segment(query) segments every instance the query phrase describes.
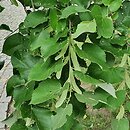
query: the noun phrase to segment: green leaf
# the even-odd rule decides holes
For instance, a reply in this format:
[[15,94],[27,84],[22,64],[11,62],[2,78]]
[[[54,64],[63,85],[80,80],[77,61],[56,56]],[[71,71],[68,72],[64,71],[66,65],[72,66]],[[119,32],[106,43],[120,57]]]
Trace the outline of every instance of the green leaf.
[[30,100],[33,92],[34,86],[35,85],[30,85],[32,86],[26,86],[28,87],[24,86],[16,87],[13,92],[13,97],[15,102],[14,106],[17,108],[20,108],[24,101],[26,101]]
[[110,52],[114,55],[119,57],[124,55],[124,52],[120,49],[118,49],[114,47],[111,45],[109,40],[102,38],[99,45],[102,49],[108,52]]
[[31,107],[32,106],[27,103],[29,102],[26,102],[22,104],[20,108],[20,110],[22,118],[31,118],[32,114],[31,116],[32,113],[30,112],[32,112]]
[[58,56],[55,57],[55,60],[57,60],[61,58],[63,55],[64,57],[65,52],[66,53],[68,46],[67,42],[66,44],[62,49]]
[[115,35],[114,34],[112,41],[111,39],[111,44],[116,44],[122,46],[124,46],[126,43],[126,37],[125,36]]
[[67,18],[69,16],[75,13],[80,12],[86,12],[87,10],[81,6],[76,6],[72,5],[67,7],[62,11],[62,14],[60,18],[61,19]]
[[124,69],[119,67],[115,67],[117,68],[111,68],[101,71],[101,73],[99,75],[100,78],[103,79],[108,83],[117,83],[121,82],[124,78]]
[[36,12],[32,12],[28,14],[24,22],[24,26],[27,28],[31,27],[34,28],[40,24],[41,24],[47,21],[47,18],[45,16],[45,12],[41,11],[34,11]]
[[[69,83],[68,82],[64,84],[63,88],[64,89],[59,99],[58,99],[58,101],[57,101],[55,106],[56,108],[60,107],[63,104],[67,97],[67,94],[69,89]],[[65,88],[65,89],[64,88]]]
[[111,123],[112,127],[112,130],[129,130],[129,123],[128,119],[122,118],[124,119],[119,120],[113,119],[112,121],[112,125]]
[[39,61],[39,57],[35,57],[29,54],[30,53],[23,52],[23,54],[21,55],[15,55],[11,57],[11,61],[14,68],[17,68],[18,72],[19,71],[21,78],[23,78],[27,80],[28,80],[28,76],[30,72],[31,68],[33,68],[38,61]]
[[2,12],[5,8],[0,5],[0,12]]
[[130,111],[130,102],[128,100],[125,104],[125,111],[126,109],[129,113]]
[[71,59],[75,70],[80,71],[81,69],[78,61],[77,56],[74,49],[71,47],[70,48]]
[[14,88],[25,84],[25,80],[21,78],[21,77],[17,75],[14,75],[8,80],[6,88],[7,94],[7,96],[11,96],[13,92]]
[[94,20],[92,21],[84,21],[79,24],[78,25],[76,31],[73,35],[73,38],[76,38],[83,33],[88,32],[92,33],[96,32],[96,21]]
[[113,22],[111,18],[109,17],[104,17],[103,19],[102,17],[102,22],[101,20],[102,24],[97,24],[98,28],[99,35],[103,36],[105,38],[109,38],[113,35],[113,31],[114,27],[113,26]]
[[82,94],[78,94],[76,93],[75,95],[77,99],[79,102],[88,104],[94,106],[99,103],[97,102],[99,101],[97,101],[90,97],[93,95],[90,93],[85,93],[85,92]]
[[24,47],[23,48],[24,38],[21,34],[17,33],[15,34],[14,34],[7,38],[4,43],[3,47],[3,51],[2,52],[10,56],[16,51],[18,50],[22,50]]
[[55,30],[56,30],[58,24],[58,20],[57,11],[56,9],[50,9],[49,18],[50,16],[50,24],[54,31]]
[[102,0],[102,3],[106,6],[108,6],[110,4],[112,0]]
[[130,20],[130,16],[126,16],[122,22],[124,25],[130,28],[130,24],[129,26]]
[[31,44],[31,46],[30,46],[32,51],[38,48],[39,47],[40,47],[44,44],[45,44],[47,40],[48,40],[50,36],[48,32],[47,31],[43,29],[40,33],[34,40]]
[[20,119],[19,119],[11,126],[10,130],[28,130],[26,126],[26,122],[24,120]]
[[15,4],[13,5],[18,6],[18,2],[15,0],[10,0],[12,4]]
[[88,83],[95,85],[100,84],[102,82],[98,80],[93,78],[90,76],[83,73],[79,71],[74,71],[74,76],[75,74],[76,78],[80,79],[80,81],[85,82],[83,83],[90,84]]
[[89,0],[72,0],[72,3],[75,4],[82,6],[86,6],[85,7],[89,4]]
[[102,79],[108,83],[113,83],[111,84],[116,83],[117,83],[121,82],[124,78],[124,68],[119,67],[113,68],[115,67],[109,68],[105,68],[102,70],[97,64],[91,63],[91,64],[88,69],[88,73],[91,74],[89,75],[97,79]]
[[76,121],[72,118],[74,117],[72,114],[71,116],[67,116],[67,122],[61,127],[56,130],[69,130],[73,128],[73,124],[76,123],[73,121]]
[[67,42],[68,41],[65,41],[61,43],[56,42],[56,40],[52,38],[48,39],[46,39],[46,41],[41,47],[41,53],[44,58],[48,57],[54,54],[63,48]]
[[122,107],[121,105],[120,110],[117,116],[116,115],[116,119],[118,119],[119,120],[123,118],[125,111],[123,105]]
[[12,33],[12,31],[9,27],[9,26],[5,24],[1,24],[0,26],[0,30],[4,30],[11,31]]
[[112,110],[116,110],[118,108],[123,104],[125,100],[126,94],[125,90],[120,90],[116,92],[116,94],[117,98],[113,98],[112,96],[108,97],[108,101],[107,101],[109,106]]
[[35,116],[35,119],[38,126],[39,130],[52,130],[51,127],[52,126],[51,117],[52,114],[51,111],[48,110],[43,108],[37,107],[33,107],[32,109]]
[[58,80],[48,79],[44,81],[39,84],[38,88],[35,89],[32,95],[31,104],[37,104],[42,103],[50,99],[54,98],[57,93],[58,93],[61,88],[61,85],[59,81]]
[[96,63],[105,68],[107,67],[106,62],[106,55],[104,51],[98,46],[93,44],[85,44],[84,43],[83,48],[81,51],[78,47],[76,47],[76,51],[79,57],[83,59],[87,59],[91,61],[92,62]]
[[108,6],[111,12],[114,12],[118,10],[122,4],[122,0],[102,0],[103,4],[106,6]]
[[109,94],[104,91],[104,90],[97,88],[99,89],[96,89],[94,93],[92,92],[83,92],[83,94],[75,94],[76,97],[78,101],[83,102],[81,103],[86,103],[86,104],[94,106],[98,104],[98,102],[104,103],[107,104],[107,99],[109,95]]
[[69,81],[71,84],[74,91],[79,94],[82,94],[82,92],[79,88],[74,77],[72,68],[70,67],[69,77]]
[[96,5],[92,8],[91,14],[92,12],[92,15],[95,19],[97,24],[97,28],[98,34],[99,36],[103,36],[105,38],[109,38],[113,35],[113,31],[114,27],[113,26],[113,22],[111,18],[109,17],[104,16],[102,12],[102,8],[100,6]]
[[110,4],[109,8],[111,12],[114,12],[118,10],[122,4],[122,0],[112,0],[112,2]]
[[125,75],[125,80],[126,84],[130,90],[130,77],[128,72],[126,70]]
[[116,96],[115,89],[112,84],[102,83],[103,84],[98,84],[98,86],[107,92],[115,98],[118,98]]
[[57,112],[57,114],[51,117],[52,123],[52,130],[58,129],[59,128],[63,126],[67,121],[67,120],[66,116],[70,116],[72,113],[72,108],[73,110],[72,105],[73,104],[69,104],[64,108],[58,108],[56,112]]
[[29,126],[28,129],[29,130],[39,130],[37,125],[31,125],[33,126]]
[[43,59],[36,64],[31,70],[29,74],[29,79],[30,81],[33,80],[39,81],[47,79],[49,75],[50,76],[53,72],[58,72],[59,71],[63,68],[63,64],[62,60],[59,60],[54,63],[55,62],[52,62],[50,58],[45,61]]
[[1,122],[4,124],[5,124],[10,127],[20,118],[21,118],[21,116],[20,111],[16,111],[16,110],[11,114],[6,118],[6,119]]

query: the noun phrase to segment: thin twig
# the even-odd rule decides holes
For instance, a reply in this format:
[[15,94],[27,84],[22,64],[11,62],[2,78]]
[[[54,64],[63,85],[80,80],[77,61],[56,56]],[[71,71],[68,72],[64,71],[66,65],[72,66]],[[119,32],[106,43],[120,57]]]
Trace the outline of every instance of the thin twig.
[[33,0],[31,0],[31,4],[32,4],[33,11],[35,11],[34,3]]

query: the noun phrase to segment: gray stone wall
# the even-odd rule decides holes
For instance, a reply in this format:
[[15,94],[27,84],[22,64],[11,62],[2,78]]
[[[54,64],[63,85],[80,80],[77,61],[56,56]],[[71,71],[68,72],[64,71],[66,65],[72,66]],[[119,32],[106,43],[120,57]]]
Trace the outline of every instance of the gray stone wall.
[[[2,48],[4,41],[5,37],[6,37],[11,33],[9,32],[4,30],[0,30],[0,60],[5,60],[5,64],[3,69],[1,71],[0,69],[0,130],[5,130],[5,128],[4,124],[1,123],[1,121],[5,119],[7,114],[8,105],[10,100],[10,97],[7,98],[6,95],[6,85],[7,81],[12,75],[12,66],[10,62],[10,57],[9,57],[4,54],[2,54]],[[9,25],[9,26],[12,30],[16,30],[17,29],[19,24],[23,21],[25,17],[25,13],[23,8],[22,5],[18,4],[20,5],[17,7],[13,5],[11,5],[10,0],[1,0],[0,3],[1,6],[5,7],[5,10],[1,13],[0,14],[0,26],[1,24],[5,24]]]

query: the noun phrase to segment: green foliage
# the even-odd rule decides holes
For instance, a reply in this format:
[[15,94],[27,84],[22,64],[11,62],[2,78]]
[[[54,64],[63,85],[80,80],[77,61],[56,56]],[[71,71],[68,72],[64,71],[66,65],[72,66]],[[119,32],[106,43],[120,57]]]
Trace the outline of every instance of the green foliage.
[[[51,0],[19,0],[26,10],[27,15],[24,21],[19,26],[19,31],[6,38],[2,52],[10,56],[11,56],[11,62],[13,66],[13,76],[8,81],[6,88],[8,96],[12,96],[13,98],[15,110],[11,116],[7,118],[4,122],[10,126],[12,130],[74,130],[95,129],[91,124],[91,128],[84,124],[86,113],[86,105],[90,106],[94,109],[99,109],[104,108],[112,113],[111,125],[107,126],[112,130],[129,130],[129,117],[126,113],[130,111],[129,99],[130,100],[129,92],[130,86],[130,75],[129,71],[130,63],[130,57],[129,59],[130,51],[129,45],[130,39],[130,31],[129,27],[130,17],[130,1],[124,0]],[[12,31],[7,25],[1,24],[0,29],[6,29],[4,30]],[[12,4],[18,5],[17,0],[11,0]],[[0,13],[3,9],[0,5]],[[0,66],[4,66],[2,62]],[[100,129],[96,127],[96,130]]]

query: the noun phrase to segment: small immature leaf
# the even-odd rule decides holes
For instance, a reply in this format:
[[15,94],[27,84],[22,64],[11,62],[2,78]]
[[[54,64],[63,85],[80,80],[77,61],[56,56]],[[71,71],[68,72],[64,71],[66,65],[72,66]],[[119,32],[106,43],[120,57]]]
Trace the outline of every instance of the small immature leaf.
[[55,107],[57,108],[61,106],[65,100],[66,99],[69,87],[69,83],[65,83],[65,85],[63,87],[67,89],[63,90],[63,91],[60,97],[56,103]]
[[76,6],[72,5],[74,6],[69,6],[65,8],[62,12],[62,14],[60,18],[62,19],[66,18],[71,15],[78,12],[86,12],[87,10],[81,6]]
[[107,92],[115,98],[117,98],[116,95],[115,90],[112,84],[102,83],[103,84],[98,84],[98,86]]
[[82,91],[81,91],[76,83],[75,79],[73,75],[73,71],[71,67],[70,66],[69,79],[71,84],[72,82],[71,86],[72,85],[74,91],[79,94],[82,94]]
[[31,105],[32,104],[37,104],[42,103],[50,99],[54,98],[56,93],[58,93],[61,88],[61,85],[59,81],[57,80],[52,79],[48,79],[44,81],[39,84],[38,88],[35,89],[32,95]]
[[79,24],[78,25],[76,31],[73,35],[73,38],[76,38],[83,33],[87,32],[91,32],[92,33],[96,32],[96,21],[94,20],[92,21],[84,21]]
[[70,46],[71,59],[75,70],[80,71],[81,70],[77,57],[75,52],[73,48],[71,47]]
[[127,53],[126,55],[125,53],[124,56],[123,55],[122,60],[119,66],[122,67],[124,67],[127,61],[128,57]]
[[55,130],[63,126],[67,121],[67,117],[65,116],[70,116],[72,113],[72,109],[73,109],[71,104],[69,104],[64,108],[58,108],[57,110],[57,114],[51,117],[52,123],[52,130]]
[[117,116],[116,115],[116,119],[121,120],[123,118],[125,111],[123,105],[122,107],[121,105],[120,110]]
[[42,11],[34,11],[36,12],[32,12],[28,14],[24,22],[24,26],[27,28],[31,27],[34,28],[38,25],[43,23],[47,21],[46,16],[45,18],[45,13]]
[[112,127],[112,130],[129,130],[129,120],[124,118],[120,120],[115,119],[113,120],[112,121],[112,125],[111,123]]
[[125,80],[126,84],[130,90],[130,77],[128,72],[126,70],[125,75]]
[[58,56],[55,57],[55,60],[57,60],[61,58],[63,55],[64,57],[65,52],[66,53],[68,46],[67,42],[66,44],[62,49]]

